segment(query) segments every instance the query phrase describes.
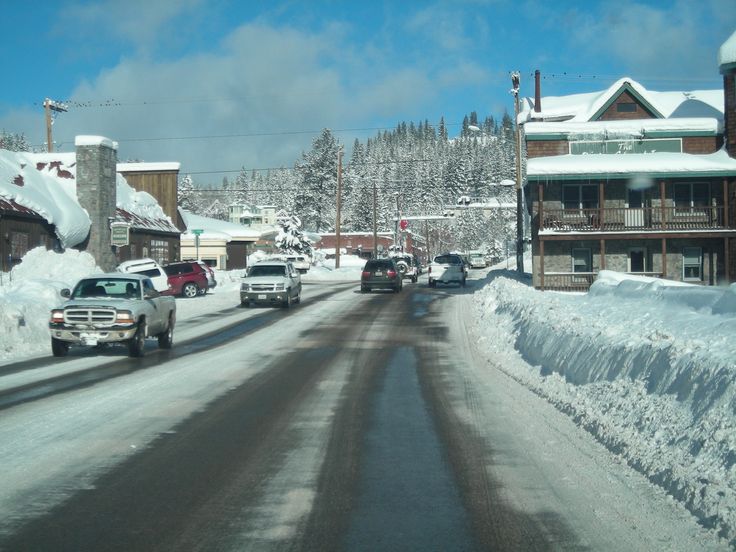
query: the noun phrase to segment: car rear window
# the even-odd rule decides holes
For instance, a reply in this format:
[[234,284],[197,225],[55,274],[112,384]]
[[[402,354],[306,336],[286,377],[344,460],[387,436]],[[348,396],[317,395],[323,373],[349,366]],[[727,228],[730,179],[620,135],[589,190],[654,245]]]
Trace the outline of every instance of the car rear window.
[[365,270],[374,270],[378,268],[384,269],[393,267],[393,262],[386,260],[374,260],[366,262]]
[[444,255],[435,257],[435,262],[439,264],[462,264],[462,260],[458,256],[454,255]]

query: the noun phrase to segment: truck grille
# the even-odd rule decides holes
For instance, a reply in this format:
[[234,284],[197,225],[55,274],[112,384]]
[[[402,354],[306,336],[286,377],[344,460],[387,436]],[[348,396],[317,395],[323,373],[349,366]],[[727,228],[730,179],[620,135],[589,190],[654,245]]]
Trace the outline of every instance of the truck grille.
[[116,312],[114,309],[92,308],[69,308],[64,311],[65,324],[113,324],[116,318]]
[[265,284],[251,284],[251,290],[255,292],[260,291],[274,291],[275,285],[276,284],[267,284],[263,283]]

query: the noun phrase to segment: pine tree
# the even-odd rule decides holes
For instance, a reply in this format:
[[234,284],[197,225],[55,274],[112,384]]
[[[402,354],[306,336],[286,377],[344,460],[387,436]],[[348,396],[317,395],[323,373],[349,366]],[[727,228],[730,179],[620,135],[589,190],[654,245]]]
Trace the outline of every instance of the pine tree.
[[24,134],[11,133],[7,132],[4,129],[0,131],[0,149],[17,152],[31,152],[31,146],[28,142]]
[[313,143],[312,151],[302,155],[302,162],[297,164],[296,169],[301,178],[295,200],[295,212],[300,216],[305,228],[317,232],[322,232],[334,228],[335,218],[337,167],[337,153],[338,145],[336,140],[329,129],[324,129],[320,135]]

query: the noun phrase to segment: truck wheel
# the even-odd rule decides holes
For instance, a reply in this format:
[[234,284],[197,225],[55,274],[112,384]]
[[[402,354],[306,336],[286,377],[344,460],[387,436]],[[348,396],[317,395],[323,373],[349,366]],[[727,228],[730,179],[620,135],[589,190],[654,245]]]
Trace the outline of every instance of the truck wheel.
[[290,290],[286,290],[286,298],[283,303],[282,306],[287,309],[289,309],[292,305],[292,301],[291,292]]
[[67,355],[69,348],[69,343],[65,342],[52,337],[51,340],[52,352],[54,357],[63,357]]
[[146,323],[142,320],[139,324],[136,332],[133,338],[128,341],[129,357],[140,357],[144,356],[145,341],[146,333]]
[[429,287],[433,288],[436,287],[436,281],[430,279],[429,282]]
[[250,306],[250,302],[247,300],[241,300],[241,305],[243,308],[247,308]]
[[196,283],[190,282],[183,286],[182,291],[183,295],[188,298],[192,298],[197,296],[199,292],[199,288]]
[[414,275],[411,280],[413,282],[411,283],[416,283],[418,279],[418,276],[416,275]]
[[173,342],[173,337],[174,323],[172,318],[170,316],[167,326],[166,330],[157,336],[158,340],[158,344],[159,348],[166,349],[171,349]]

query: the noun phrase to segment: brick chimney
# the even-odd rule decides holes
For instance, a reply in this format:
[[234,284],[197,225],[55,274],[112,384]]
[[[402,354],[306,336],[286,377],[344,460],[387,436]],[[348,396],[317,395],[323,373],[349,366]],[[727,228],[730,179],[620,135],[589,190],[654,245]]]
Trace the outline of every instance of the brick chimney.
[[91,221],[90,234],[87,241],[86,251],[94,257],[98,265],[105,271],[112,271],[117,264],[115,254],[111,245],[111,237],[110,222],[114,219],[116,212],[116,182],[117,144],[106,138],[95,136],[77,136],[75,140],[76,154],[76,178],[77,196],[79,203],[87,212]]
[[736,158],[736,31],[731,36],[721,47],[718,54],[719,70],[724,79],[724,132],[727,152],[732,158]]
[[540,78],[541,80],[541,75],[539,70],[535,70],[535,94],[534,109],[535,113],[541,113],[541,85]]

